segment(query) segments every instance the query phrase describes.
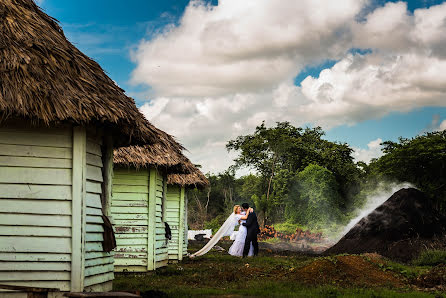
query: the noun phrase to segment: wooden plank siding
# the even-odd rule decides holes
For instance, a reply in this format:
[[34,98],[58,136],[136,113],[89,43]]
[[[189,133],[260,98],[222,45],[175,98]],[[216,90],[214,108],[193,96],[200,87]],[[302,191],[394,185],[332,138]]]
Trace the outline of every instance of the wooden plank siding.
[[142,272],[158,268],[167,265],[168,259],[168,251],[167,242],[165,236],[165,229],[164,222],[166,215],[163,211],[165,208],[165,186],[166,176],[157,171],[155,168],[146,169],[122,168],[115,168],[112,187],[112,195],[111,212],[117,240],[117,245],[115,256],[115,271],[120,272],[124,271],[137,272]]
[[102,171],[102,138],[100,134],[90,129],[87,133],[86,150],[86,177],[85,220],[86,224],[85,243],[84,285],[87,288],[97,285],[111,282],[114,278],[114,262],[113,253],[103,252],[102,240],[104,240],[103,233],[102,204],[101,200],[102,186],[104,179]]
[[170,226],[172,233],[172,239],[173,240],[169,241],[168,248],[169,260],[179,260],[179,236],[180,204],[180,197],[181,193],[180,191],[180,187],[175,185],[169,185],[167,188],[167,222]]
[[71,190],[72,182],[72,160],[73,150],[72,129],[19,128],[1,127],[0,132],[0,283],[3,284],[44,287],[56,287],[64,291],[70,290],[72,250],[72,194]]
[[113,220],[117,245],[115,252],[115,271],[146,271],[148,263],[147,243],[148,219],[149,177],[149,172],[145,168],[138,171],[133,169],[114,169],[114,174],[112,188],[112,192],[111,213]]

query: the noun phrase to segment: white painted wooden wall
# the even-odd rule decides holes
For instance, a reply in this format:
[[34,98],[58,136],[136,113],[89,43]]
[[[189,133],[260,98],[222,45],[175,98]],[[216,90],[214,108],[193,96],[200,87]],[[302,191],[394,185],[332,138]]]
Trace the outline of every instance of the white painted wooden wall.
[[166,181],[161,173],[157,172],[156,175],[156,218],[155,241],[155,269],[168,265],[168,242],[165,236],[165,226],[164,222],[165,218],[165,208],[164,204],[166,204],[164,193],[164,188]]

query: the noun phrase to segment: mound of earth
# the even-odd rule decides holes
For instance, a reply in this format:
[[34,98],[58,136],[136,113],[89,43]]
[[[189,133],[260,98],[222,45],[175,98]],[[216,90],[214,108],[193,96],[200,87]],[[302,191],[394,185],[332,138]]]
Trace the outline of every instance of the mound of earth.
[[368,287],[387,287],[398,288],[404,286],[405,282],[400,276],[392,272],[383,270],[379,267],[378,263],[382,263],[379,259],[354,255],[346,255],[344,256],[336,256],[332,258],[320,258],[297,270],[296,274],[301,278],[304,283],[312,285],[335,284],[347,287],[355,286]]
[[442,248],[446,247],[446,218],[443,216],[434,208],[432,200],[427,197],[423,192],[413,188],[402,189],[393,194],[389,199],[367,216],[363,218],[337,243],[326,251],[325,254],[336,254],[345,253],[356,254],[368,252],[375,252],[379,254],[396,260],[407,261],[419,255],[420,251],[429,248]]

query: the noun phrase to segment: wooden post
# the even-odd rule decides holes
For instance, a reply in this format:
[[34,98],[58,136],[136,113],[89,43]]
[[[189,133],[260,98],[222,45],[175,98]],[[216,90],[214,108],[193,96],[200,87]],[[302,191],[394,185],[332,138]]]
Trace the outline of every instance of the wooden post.
[[71,280],[71,291],[83,291],[85,254],[85,235],[84,237],[86,219],[85,218],[86,202],[85,198],[86,194],[86,131],[84,127],[73,127],[73,134],[72,181],[72,227]]
[[111,134],[104,137],[105,154],[104,159],[104,182],[103,180],[105,192],[104,193],[105,199],[104,210],[104,214],[113,222],[111,215],[112,190],[113,174],[113,143]]
[[156,177],[157,173],[155,168],[151,167],[149,171],[149,186],[148,219],[148,225],[147,234],[148,240],[147,253],[148,257],[147,270],[155,270],[155,242],[156,220]]
[[181,187],[180,196],[180,211],[179,218],[178,239],[178,260],[182,260],[183,256],[183,251],[184,231],[184,227],[185,199],[185,187]]

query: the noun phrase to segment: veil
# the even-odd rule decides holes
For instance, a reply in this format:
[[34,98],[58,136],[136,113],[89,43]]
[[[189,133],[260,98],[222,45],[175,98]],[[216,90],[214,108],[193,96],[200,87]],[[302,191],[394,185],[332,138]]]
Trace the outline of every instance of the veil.
[[194,257],[203,255],[207,253],[212,247],[216,245],[219,240],[224,236],[230,236],[238,222],[238,220],[235,213],[231,213],[231,214],[226,220],[220,228],[206,245],[201,249],[195,253],[191,255],[190,256],[190,257]]

